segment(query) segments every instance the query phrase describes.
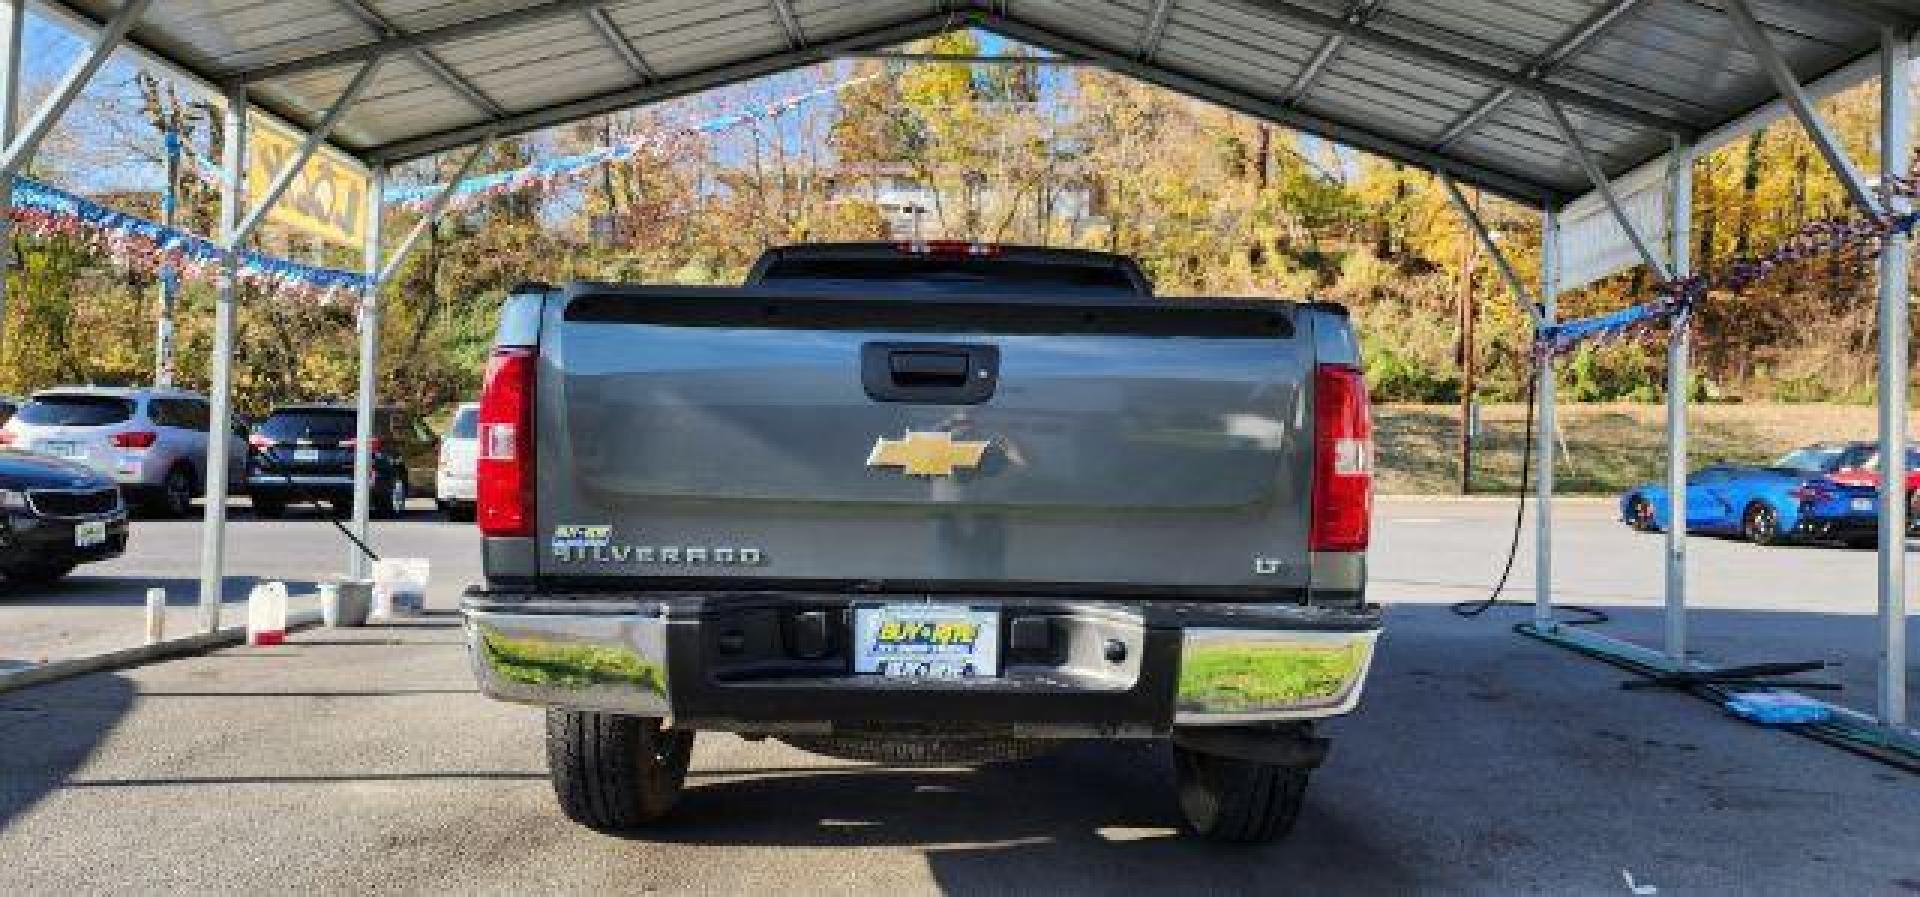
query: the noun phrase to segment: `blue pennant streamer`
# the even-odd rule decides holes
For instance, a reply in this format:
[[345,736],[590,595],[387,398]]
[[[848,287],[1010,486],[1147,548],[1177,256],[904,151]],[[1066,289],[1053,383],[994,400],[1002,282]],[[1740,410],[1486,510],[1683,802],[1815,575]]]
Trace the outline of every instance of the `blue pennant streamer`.
[[[182,229],[170,227],[100,205],[75,194],[19,175],[13,179],[13,207],[71,219],[92,230],[148,241],[161,253],[198,266],[217,266],[223,257],[219,244]],[[239,260],[240,276],[251,281],[306,287],[321,292],[363,290],[368,279],[359,273],[311,265],[257,252],[242,251]]]

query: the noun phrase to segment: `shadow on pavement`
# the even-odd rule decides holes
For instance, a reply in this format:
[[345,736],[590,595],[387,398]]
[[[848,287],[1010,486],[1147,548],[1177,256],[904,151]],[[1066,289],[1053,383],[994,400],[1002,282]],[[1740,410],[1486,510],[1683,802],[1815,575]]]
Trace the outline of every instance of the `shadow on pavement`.
[[131,708],[137,693],[132,682],[122,676],[109,674],[89,676],[0,695],[0,831],[50,793],[67,786],[72,775],[83,766]]
[[1084,743],[1035,759],[958,768],[852,767],[696,771],[670,825],[633,836],[638,840],[683,844],[858,848],[902,846],[920,848],[941,889],[954,893],[1111,892],[1126,889],[1183,893],[1267,890],[1276,882],[1324,880],[1328,870],[1339,869],[1342,884],[1373,893],[1406,892],[1417,882],[1372,840],[1388,835],[1313,795],[1292,837],[1274,845],[1224,846],[1195,840],[1180,831],[1166,750],[1155,745]]

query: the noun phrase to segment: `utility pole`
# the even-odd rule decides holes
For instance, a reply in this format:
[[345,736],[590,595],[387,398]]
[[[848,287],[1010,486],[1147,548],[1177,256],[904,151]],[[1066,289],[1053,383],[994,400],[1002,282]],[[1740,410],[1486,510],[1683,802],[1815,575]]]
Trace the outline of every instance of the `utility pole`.
[[[1476,313],[1473,284],[1478,261],[1479,244],[1472,234],[1463,230],[1462,237],[1465,242],[1462,263],[1461,283],[1458,304],[1459,336],[1457,353],[1461,372],[1459,423],[1459,494],[1466,495],[1472,492],[1473,465],[1475,374],[1475,333]],[[1476,189],[1473,202],[1474,212],[1478,214],[1480,207],[1480,193]]]
[[[174,312],[178,291],[178,273],[168,264],[159,272],[160,300],[156,328],[154,384],[157,388],[170,388],[173,384],[173,371],[172,360],[174,337]],[[181,137],[177,128],[169,126],[165,132],[165,186],[161,204],[162,224],[169,228],[176,226],[177,214]],[[172,116],[172,110],[165,110],[163,114]]]

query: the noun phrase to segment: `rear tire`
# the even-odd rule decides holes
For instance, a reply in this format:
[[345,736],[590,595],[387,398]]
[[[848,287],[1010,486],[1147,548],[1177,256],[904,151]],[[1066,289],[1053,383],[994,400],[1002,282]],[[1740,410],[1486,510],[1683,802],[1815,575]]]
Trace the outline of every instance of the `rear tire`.
[[1643,497],[1637,496],[1629,502],[1627,513],[1628,525],[1635,531],[1645,533],[1651,533],[1659,530],[1653,508],[1650,502]]
[[1228,843],[1264,843],[1288,834],[1298,819],[1311,771],[1307,768],[1263,763],[1197,752],[1175,745],[1173,751],[1179,802],[1185,822],[1193,832],[1209,840]]
[[676,802],[684,786],[695,734],[688,730],[661,730],[659,718],[549,709],[546,721],[546,741],[550,778],[562,810],[572,821],[601,832],[621,832],[643,827],[664,817]]
[[1742,516],[1742,532],[1748,540],[1757,545],[1768,546],[1781,544],[1782,539],[1779,529],[1778,511],[1766,503],[1757,501],[1748,505]]
[[450,522],[469,523],[474,521],[476,517],[476,510],[474,504],[454,502],[439,502],[439,508],[444,518]]
[[153,514],[166,519],[180,519],[189,516],[192,511],[192,501],[196,491],[195,479],[190,468],[183,464],[177,464],[169,469],[151,500],[150,507]]
[[250,499],[253,514],[257,517],[267,519],[278,519],[284,516],[286,507],[282,500],[254,494]]

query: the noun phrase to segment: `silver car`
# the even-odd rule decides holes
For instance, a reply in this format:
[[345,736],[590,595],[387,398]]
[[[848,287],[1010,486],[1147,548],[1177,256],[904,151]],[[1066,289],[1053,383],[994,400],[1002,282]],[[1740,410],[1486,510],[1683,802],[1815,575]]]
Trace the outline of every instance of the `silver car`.
[[[192,513],[192,501],[204,487],[211,412],[206,398],[193,392],[167,389],[78,386],[52,388],[36,392],[0,430],[0,444],[84,464],[114,480],[129,501],[161,515],[177,517]],[[243,482],[247,447],[244,431],[228,427],[231,482]]]
[[477,420],[479,407],[477,403],[462,403],[456,410],[440,445],[436,491],[437,505],[448,520],[470,521],[474,519],[476,498]]

